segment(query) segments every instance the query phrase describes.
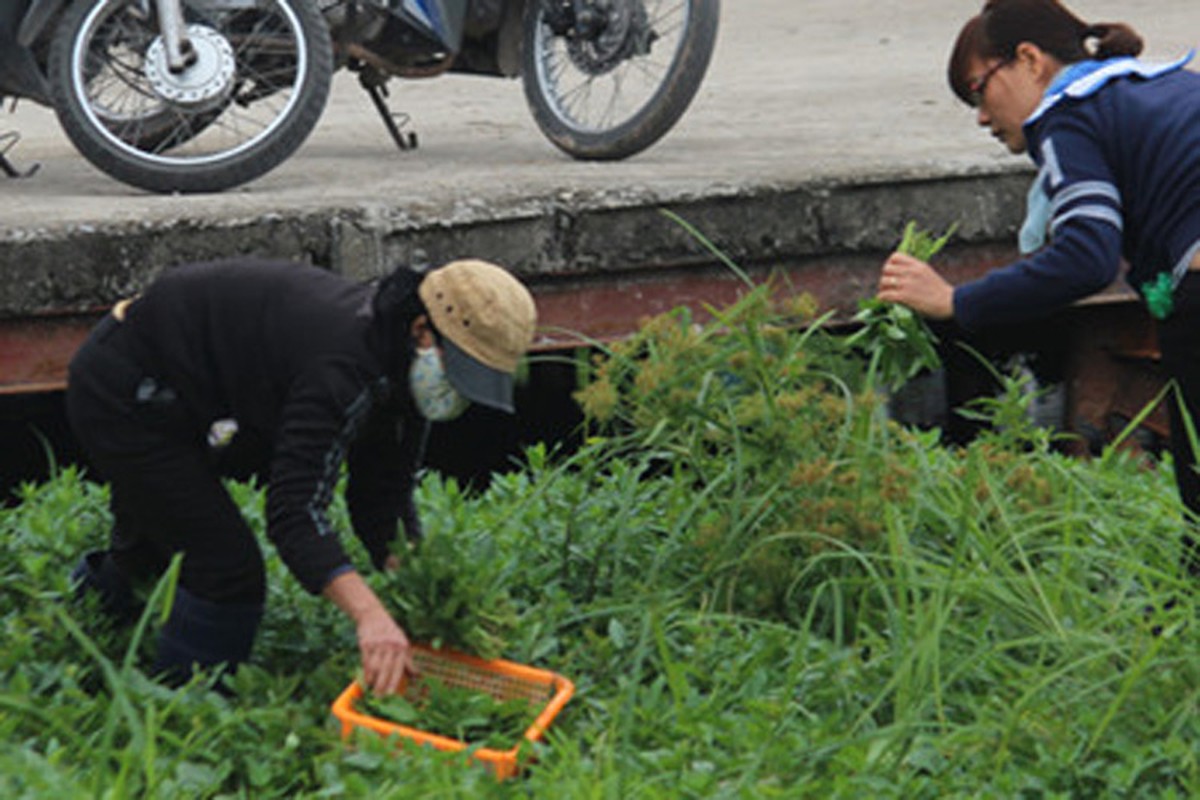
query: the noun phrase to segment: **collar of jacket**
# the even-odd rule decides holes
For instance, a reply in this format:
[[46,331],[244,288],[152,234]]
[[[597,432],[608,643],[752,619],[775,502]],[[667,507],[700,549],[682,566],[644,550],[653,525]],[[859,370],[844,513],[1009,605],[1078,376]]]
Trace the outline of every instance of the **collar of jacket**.
[[1041,102],[1024,124],[1025,128],[1032,125],[1065,98],[1076,99],[1089,97],[1112,81],[1125,76],[1135,75],[1145,79],[1151,79],[1183,68],[1195,57],[1194,49],[1178,59],[1165,63],[1148,63],[1129,56],[1110,59],[1081,61],[1064,67],[1048,87]]

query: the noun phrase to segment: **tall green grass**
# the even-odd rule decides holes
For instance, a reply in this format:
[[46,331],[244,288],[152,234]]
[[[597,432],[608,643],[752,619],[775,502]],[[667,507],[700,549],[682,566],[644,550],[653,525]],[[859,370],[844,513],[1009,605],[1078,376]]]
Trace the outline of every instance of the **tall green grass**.
[[[523,778],[502,784],[458,757],[407,748],[366,735],[343,744],[328,705],[356,671],[354,632],[330,605],[301,591],[269,549],[270,600],[254,655],[223,698],[204,680],[172,692],[144,676],[150,635],[170,590],[169,577],[151,602],[141,631],[105,631],[89,605],[71,601],[65,576],[81,550],[103,544],[109,524],[105,490],[71,467],[43,485],[24,487],[20,504],[0,513],[0,795],[7,797],[543,797],[547,798],[1200,797],[1200,680],[1194,596],[1177,569],[1181,510],[1167,469],[1121,449],[1083,461],[1058,454],[1048,433],[1026,424],[1029,395],[1014,377],[1006,394],[977,409],[999,424],[969,447],[946,449],[935,434],[897,426],[857,358],[823,324],[811,301],[748,286],[743,300],[703,320],[679,309],[587,363],[580,399],[589,416],[588,441],[572,454],[531,447],[520,467],[474,495],[435,474],[425,475],[418,496],[431,545],[410,562],[431,575],[465,574],[512,610],[502,655],[570,675],[578,689]],[[261,537],[263,493],[252,485],[232,484],[234,495]],[[369,577],[385,598],[402,589],[381,575]],[[339,502],[333,518],[349,523]]]

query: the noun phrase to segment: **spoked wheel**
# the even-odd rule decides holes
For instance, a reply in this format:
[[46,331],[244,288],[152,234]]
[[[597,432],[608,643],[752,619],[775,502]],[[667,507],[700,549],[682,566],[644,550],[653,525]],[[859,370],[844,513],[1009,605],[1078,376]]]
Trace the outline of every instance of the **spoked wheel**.
[[261,176],[292,154],[311,132],[325,106],[333,68],[330,37],[324,20],[308,0],[182,0],[186,35],[193,57],[183,70],[171,70],[152,4],[131,0],[76,0],[57,29],[50,56],[50,76],[60,123],[77,149],[97,167],[123,182],[156,192],[218,192]]
[[588,0],[581,6],[572,0],[531,0],[526,13],[522,70],[526,97],[539,128],[560,149],[579,159],[622,159],[653,145],[675,125],[695,96],[710,62],[718,28],[719,0]]

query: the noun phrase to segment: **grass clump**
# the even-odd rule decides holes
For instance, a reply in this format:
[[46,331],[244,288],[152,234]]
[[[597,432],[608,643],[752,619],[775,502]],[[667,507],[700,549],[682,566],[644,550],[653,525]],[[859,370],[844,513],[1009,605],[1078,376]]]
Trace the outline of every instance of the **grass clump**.
[[[136,634],[97,630],[87,609],[69,601],[65,575],[79,552],[107,536],[106,492],[73,468],[23,492],[18,505],[0,512],[0,792],[6,797],[396,797],[695,798],[1200,797],[1200,681],[1195,598],[1177,566],[1181,511],[1168,470],[1116,449],[1089,461],[1063,457],[1020,407],[1030,399],[1015,377],[1004,394],[976,410],[998,423],[967,447],[945,448],[934,432],[908,430],[891,421],[866,363],[811,307],[768,284],[704,319],[682,309],[647,321],[637,334],[588,360],[579,399],[589,415],[588,441],[572,454],[531,447],[520,467],[473,494],[430,474],[417,491],[430,539],[406,563],[408,590],[432,599],[401,612],[433,619],[429,633],[475,630],[482,618],[432,616],[456,592],[472,607],[503,611],[496,644],[505,658],[563,673],[578,687],[520,781],[502,783],[453,757],[362,735],[343,745],[328,708],[358,667],[353,632],[333,607],[301,591],[267,547],[271,597],[251,662],[233,678],[230,698],[210,693],[203,681],[173,693],[145,677]],[[236,498],[261,535],[261,490],[236,483]],[[381,595],[400,593],[391,576],[369,575]],[[440,584],[450,574],[470,575],[469,586]]]

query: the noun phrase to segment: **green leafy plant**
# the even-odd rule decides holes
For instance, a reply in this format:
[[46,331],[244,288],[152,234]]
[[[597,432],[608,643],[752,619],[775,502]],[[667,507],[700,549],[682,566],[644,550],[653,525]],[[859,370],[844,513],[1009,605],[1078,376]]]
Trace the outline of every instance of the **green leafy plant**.
[[[849,337],[849,344],[861,350],[869,360],[868,380],[877,379],[886,389],[895,390],[923,371],[938,368],[941,363],[936,350],[936,338],[922,318],[906,306],[872,297],[859,301],[854,321],[862,327]],[[896,250],[928,263],[947,243],[955,230],[955,225],[939,238],[918,228],[915,221],[909,221]]]
[[[435,514],[428,522],[426,535],[416,547],[399,550],[399,567],[383,577],[384,586],[379,593],[391,605],[413,640],[439,647],[448,646],[489,660],[503,654],[509,637],[518,623],[516,607],[510,595],[513,565],[502,557],[490,532],[464,524],[450,515],[440,523]],[[449,483],[445,485],[448,497],[457,496],[458,487]]]
[[507,750],[516,745],[533,720],[532,708],[527,700],[519,698],[500,700],[483,691],[455,685],[432,676],[428,678],[418,677],[410,682],[405,693],[382,696],[367,693],[362,700],[363,709],[376,717],[427,732],[434,733],[484,747]]
[[[669,800],[717,797],[925,798],[1200,797],[1200,629],[1194,580],[1179,573],[1180,506],[1170,472],[1118,447],[1089,460],[1067,458],[1023,424],[1028,394],[1020,385],[976,409],[994,428],[966,446],[944,449],[933,433],[904,430],[879,412],[880,396],[864,379],[864,361],[819,322],[799,327],[787,301],[763,287],[706,319],[680,309],[588,360],[582,399],[591,415],[587,445],[570,455],[532,447],[521,466],[471,494],[429,472],[417,491],[430,539],[393,574],[365,574],[381,598],[412,591],[472,598],[467,608],[493,608],[492,592],[512,603],[504,656],[557,672],[575,681],[576,695],[554,722],[520,781],[502,783],[458,754],[406,747],[365,732],[344,742],[329,707],[359,666],[354,629],[334,606],[300,588],[262,534],[262,488],[237,483],[234,497],[262,540],[271,594],[251,660],[231,678],[229,696],[211,693],[207,678],[174,692],[154,681],[131,633],[100,626],[90,605],[73,601],[66,576],[82,550],[103,545],[110,527],[105,488],[71,468],[21,491],[0,515],[0,797],[22,800],[50,797],[371,798],[439,797]],[[429,625],[433,632],[470,626],[470,616]],[[437,577],[451,571],[465,581],[443,590]],[[350,557],[365,568],[367,556],[346,536]],[[330,519],[349,524],[339,499]]]

